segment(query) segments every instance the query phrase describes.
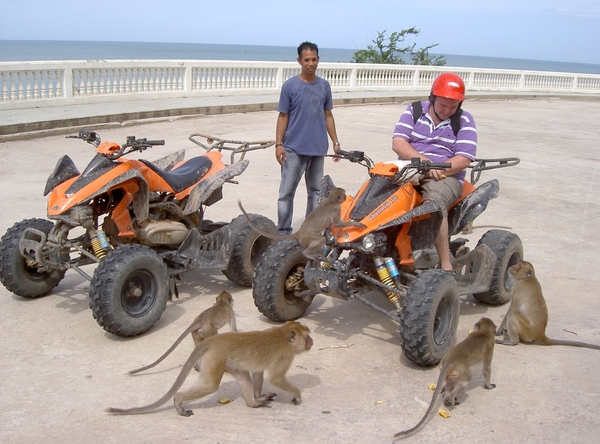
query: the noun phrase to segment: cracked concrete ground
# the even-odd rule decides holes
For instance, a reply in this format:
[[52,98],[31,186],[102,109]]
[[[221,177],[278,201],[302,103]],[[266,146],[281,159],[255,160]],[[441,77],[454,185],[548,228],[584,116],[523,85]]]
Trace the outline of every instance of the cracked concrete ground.
[[[154,370],[131,378],[125,372],[158,358],[199,312],[211,305],[220,290],[233,293],[239,330],[261,330],[275,324],[260,314],[253,304],[251,289],[233,285],[218,271],[195,271],[185,275],[179,287],[180,298],[169,303],[159,322],[143,336],[125,339],[104,332],[94,320],[88,307],[87,282],[73,271],[48,296],[27,300],[0,289],[0,441],[7,443],[144,442],[211,442],[218,443],[259,442],[352,443],[391,442],[393,433],[411,427],[421,418],[432,395],[427,386],[437,380],[438,368],[417,368],[401,354],[397,323],[357,301],[343,301],[318,295],[300,321],[310,327],[315,344],[311,351],[297,356],[288,376],[303,392],[303,404],[294,406],[289,395],[281,392],[268,408],[248,409],[234,380],[227,374],[218,392],[188,406],[196,412],[190,419],[178,416],[170,402],[148,415],[118,417],[104,413],[104,408],[143,405],[158,399],[171,385],[193,345],[189,339]],[[600,102],[545,98],[466,101],[465,108],[475,116],[479,134],[478,158],[519,157],[522,163],[515,167],[484,172],[480,183],[498,177],[501,194],[476,221],[469,245],[473,247],[490,225],[508,227],[523,240],[525,259],[534,264],[550,310],[548,336],[600,343],[598,284],[600,277],[600,153],[598,149]],[[595,442],[600,432],[600,388],[597,384],[600,351],[574,348],[520,345],[514,347],[496,346],[492,375],[496,390],[483,390],[481,373],[477,369],[461,404],[450,410],[450,419],[435,415],[421,433],[408,442],[520,443],[557,442]],[[44,185],[58,158],[67,153],[81,169],[92,158],[94,148],[80,141],[53,136],[0,144],[0,234],[21,219],[46,216]],[[198,132],[234,139],[257,140],[274,138],[276,112],[262,112],[175,119],[98,130],[103,139],[124,142],[127,135],[167,140],[167,145],[143,152],[144,158],[154,159],[184,146],[190,156],[200,150],[187,140],[189,133]],[[272,150],[249,153],[250,165],[237,184],[226,184],[222,201],[208,209],[207,218],[226,221],[238,215],[236,199],[241,198],[247,210],[275,219],[279,172]],[[333,109],[342,148],[363,150],[376,161],[392,159],[390,133],[405,104],[339,106]],[[461,341],[478,318],[486,315],[499,324],[508,307],[483,305],[471,297],[463,297],[457,339]],[[356,164],[326,162],[326,172],[352,195],[367,178],[366,171]],[[296,221],[304,213],[305,193],[301,186],[296,197]],[[217,402],[222,396],[233,401],[224,405]]]

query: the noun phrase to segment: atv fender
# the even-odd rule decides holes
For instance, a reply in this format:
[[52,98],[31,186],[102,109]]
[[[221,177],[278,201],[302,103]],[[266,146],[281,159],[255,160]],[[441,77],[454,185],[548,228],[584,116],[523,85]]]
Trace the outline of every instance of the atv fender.
[[450,210],[448,214],[449,234],[451,236],[458,234],[470,223],[484,211],[487,207],[489,200],[496,198],[499,193],[499,182],[496,178],[481,185],[468,195]]
[[193,213],[210,197],[212,193],[219,189],[224,183],[234,177],[240,175],[247,167],[250,161],[246,160],[242,160],[228,166],[220,171],[203,180],[194,187],[190,193],[185,207],[183,211],[183,215],[188,215]]

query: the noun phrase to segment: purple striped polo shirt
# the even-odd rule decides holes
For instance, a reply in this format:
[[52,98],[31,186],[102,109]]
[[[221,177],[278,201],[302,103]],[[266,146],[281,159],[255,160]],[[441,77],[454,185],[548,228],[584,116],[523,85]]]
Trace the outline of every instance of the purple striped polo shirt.
[[[401,137],[408,141],[419,153],[424,155],[434,162],[444,162],[453,157],[459,155],[473,161],[476,155],[477,143],[477,132],[473,116],[469,113],[463,110],[460,120],[460,129],[455,137],[449,119],[442,122],[436,127],[427,113],[431,106],[430,102],[423,101],[423,114],[414,123],[412,104],[402,114],[394,129],[393,138]],[[466,173],[465,169],[454,176],[458,179],[463,181]]]

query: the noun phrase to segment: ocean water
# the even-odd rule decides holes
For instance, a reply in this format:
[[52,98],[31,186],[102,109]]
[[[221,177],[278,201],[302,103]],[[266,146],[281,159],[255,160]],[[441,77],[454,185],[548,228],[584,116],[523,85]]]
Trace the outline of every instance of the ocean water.
[[[78,60],[166,59],[171,60],[235,60],[258,61],[295,61],[297,56],[295,47],[275,46],[174,43],[125,42],[59,41],[34,41],[0,40],[0,61]],[[594,64],[575,63],[505,58],[442,54],[446,58],[446,66],[462,67],[508,69],[595,74],[600,74],[600,65]],[[351,62],[355,49],[319,48],[320,61],[325,62]]]

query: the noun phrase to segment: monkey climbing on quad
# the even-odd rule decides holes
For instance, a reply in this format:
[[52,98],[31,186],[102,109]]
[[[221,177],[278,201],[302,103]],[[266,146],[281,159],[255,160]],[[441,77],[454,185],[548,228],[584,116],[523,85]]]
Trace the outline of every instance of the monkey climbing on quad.
[[[346,300],[357,299],[398,322],[403,352],[411,360],[420,365],[428,366],[437,364],[453,344],[458,324],[461,295],[472,295],[479,301],[494,305],[504,304],[510,300],[508,268],[523,259],[523,248],[520,238],[512,232],[496,229],[486,232],[472,251],[466,244],[469,240],[460,237],[453,239],[486,209],[489,200],[498,197],[499,183],[496,178],[475,187],[482,171],[516,165],[519,158],[477,159],[471,163],[471,180],[464,182],[462,195],[448,211],[452,273],[437,268],[439,261],[434,243],[442,218],[442,210],[436,201],[423,202],[416,186],[419,175],[425,175],[432,169],[449,168],[449,164],[438,164],[419,160],[383,162],[375,164],[361,151],[338,151],[337,156],[368,168],[369,177],[353,198],[349,195],[341,206],[341,220],[361,222],[366,228],[331,228],[326,229],[323,255],[316,260],[309,260],[302,254],[303,247],[294,240],[282,240],[270,245],[258,263],[253,285],[253,297],[258,310],[272,320],[281,321],[297,319],[307,310],[315,295],[320,294]],[[390,308],[375,304],[364,295],[375,290],[384,293],[389,300]],[[322,182],[321,198],[335,186],[327,175]]]
[[[207,151],[201,155],[184,160],[186,150],[180,150],[155,161],[139,160],[123,157],[134,152],[140,152],[157,145],[164,145],[164,141],[128,137],[123,146],[113,142],[102,142],[96,132],[81,129],[77,136],[67,136],[80,139],[96,147],[96,154],[82,173],[68,156],[62,156],[48,179],[44,193],[47,198],[47,219],[35,218],[18,222],[6,232],[0,241],[0,281],[9,291],[28,299],[47,294],[60,283],[68,269],[72,269],[89,281],[89,303],[94,317],[105,330],[120,336],[134,336],[147,331],[158,321],[170,297],[178,294],[175,282],[183,273],[195,269],[220,269],[230,281],[245,286],[251,285],[257,260],[272,242],[252,229],[245,217],[239,215],[229,223],[210,221],[204,217],[206,209],[221,200],[223,185],[242,173],[249,164],[244,158],[246,152],[272,146],[274,141],[242,142],[195,134],[188,139]],[[250,217],[253,224],[266,231],[275,230],[274,222],[253,213]],[[226,165],[222,158],[223,151],[231,151],[230,164]],[[97,265],[91,277],[82,266]]]

